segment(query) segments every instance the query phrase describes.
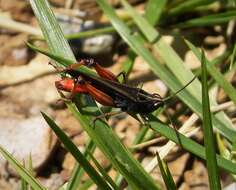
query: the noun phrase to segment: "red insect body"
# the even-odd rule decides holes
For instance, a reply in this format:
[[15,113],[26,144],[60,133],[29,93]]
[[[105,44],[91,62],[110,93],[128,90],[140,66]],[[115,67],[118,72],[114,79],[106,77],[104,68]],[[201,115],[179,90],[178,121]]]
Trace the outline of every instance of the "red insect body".
[[69,78],[65,78],[63,79],[55,82],[55,85],[57,89],[69,92],[72,92],[73,94],[80,93],[86,93],[91,95],[95,100],[103,105],[108,106],[114,106],[113,99],[109,96],[101,91],[97,89],[88,83],[87,82],[75,84],[75,82],[73,79]]

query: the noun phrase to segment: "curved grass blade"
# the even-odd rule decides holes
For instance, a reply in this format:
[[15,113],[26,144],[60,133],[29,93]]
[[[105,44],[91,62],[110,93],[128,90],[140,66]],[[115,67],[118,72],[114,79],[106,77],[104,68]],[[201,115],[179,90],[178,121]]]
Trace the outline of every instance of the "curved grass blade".
[[161,172],[162,177],[165,183],[167,189],[170,190],[175,190],[177,189],[172,176],[166,163],[162,160],[161,159],[157,151],[156,155],[158,160],[158,164]]
[[46,188],[41,185],[25,168],[14,158],[11,154],[2,147],[0,145],[0,152],[4,157],[13,167],[17,172],[23,179],[25,181],[34,189],[37,190],[46,190]]
[[210,189],[215,190],[220,190],[221,188],[220,183],[219,172],[216,159],[216,154],[215,147],[216,143],[214,141],[213,129],[212,125],[210,107],[208,92],[207,79],[207,71],[205,59],[205,56],[202,50],[202,59],[201,63],[202,73],[202,99],[203,119],[203,126],[204,140],[204,144],[206,148],[206,160],[208,172],[208,176],[210,187]]
[[53,131],[54,131],[58,138],[59,138],[66,148],[73,156],[77,161],[84,169],[86,172],[94,182],[95,183],[96,183],[98,187],[103,189],[110,190],[112,189],[106,182],[97,172],[87,160],[84,156],[79,150],[76,146],[66,135],[54,122],[51,118],[49,118],[46,114],[42,112],[42,116],[43,116],[45,120]]

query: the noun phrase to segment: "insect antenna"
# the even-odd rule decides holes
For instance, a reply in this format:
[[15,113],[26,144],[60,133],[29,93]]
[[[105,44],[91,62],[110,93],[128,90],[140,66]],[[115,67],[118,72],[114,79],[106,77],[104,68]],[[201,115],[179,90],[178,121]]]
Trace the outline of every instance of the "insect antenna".
[[197,77],[198,76],[194,76],[191,80],[180,89],[173,94],[161,100],[164,102],[165,102],[171,99],[177,95],[179,93],[193,82]]

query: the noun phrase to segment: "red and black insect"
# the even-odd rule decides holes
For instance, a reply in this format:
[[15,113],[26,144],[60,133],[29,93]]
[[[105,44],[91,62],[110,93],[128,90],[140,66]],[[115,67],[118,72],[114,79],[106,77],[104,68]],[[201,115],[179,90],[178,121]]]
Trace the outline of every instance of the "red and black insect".
[[[61,71],[69,75],[72,78],[64,78],[61,80],[55,82],[57,89],[69,92],[73,94],[80,93],[86,93],[92,96],[95,100],[103,105],[119,108],[123,111],[134,113],[147,114],[152,112],[158,108],[163,106],[165,101],[161,97],[160,95],[155,93],[151,94],[139,88],[128,86],[130,85],[120,83],[115,75],[102,67],[96,62],[92,59],[82,59],[79,63],[73,64],[62,70]],[[96,71],[100,77],[93,75],[89,75],[75,69],[76,68],[82,65],[89,67],[94,67]],[[179,92],[194,80],[193,78],[190,82],[177,92],[175,94]]]

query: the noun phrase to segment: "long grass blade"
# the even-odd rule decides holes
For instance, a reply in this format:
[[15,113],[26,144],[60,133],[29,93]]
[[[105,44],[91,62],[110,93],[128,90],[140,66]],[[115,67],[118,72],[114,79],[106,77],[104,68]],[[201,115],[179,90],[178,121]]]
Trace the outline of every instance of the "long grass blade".
[[203,119],[203,126],[204,140],[204,144],[206,148],[206,160],[208,172],[209,183],[210,185],[210,189],[215,190],[220,190],[221,188],[220,184],[219,171],[217,164],[215,146],[216,144],[214,140],[213,128],[212,125],[210,108],[208,92],[207,79],[207,72],[205,58],[203,51],[202,53],[202,62],[201,66],[202,70],[202,99]]
[[[83,166],[82,168],[77,162],[76,165],[68,182],[67,188],[65,189],[70,190],[77,190],[80,184],[82,176],[83,176],[84,172]],[[89,160],[88,157],[88,153],[91,152],[91,153],[94,152],[94,151],[96,147],[92,140],[89,140],[89,141],[85,149],[84,154],[83,154],[85,158]]]
[[158,163],[161,173],[163,179],[165,183],[167,189],[170,190],[175,190],[177,189],[172,176],[166,163],[162,160],[161,159],[158,153],[155,155],[157,155]]

